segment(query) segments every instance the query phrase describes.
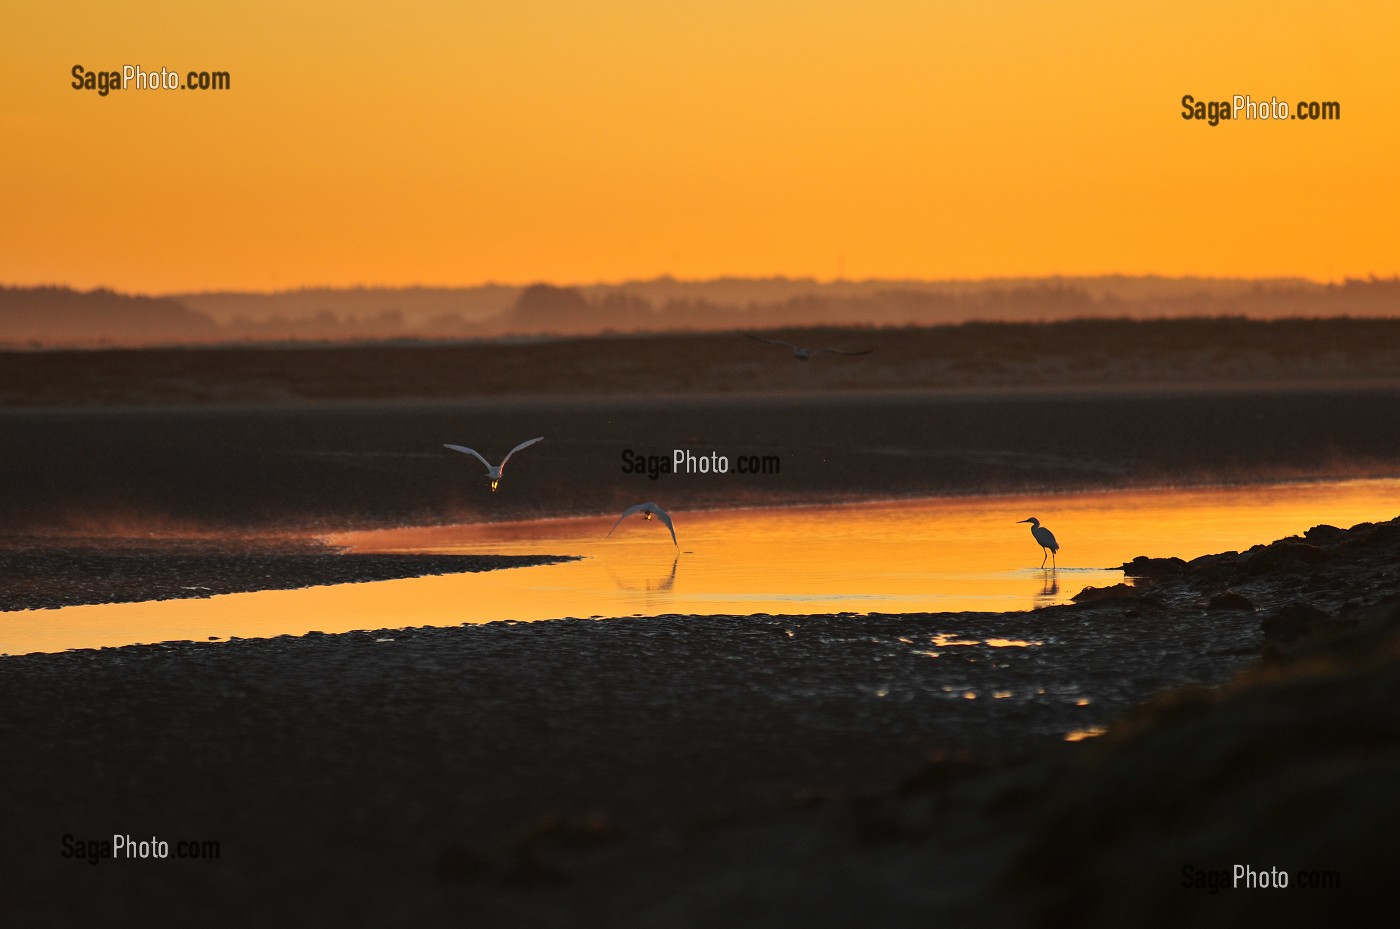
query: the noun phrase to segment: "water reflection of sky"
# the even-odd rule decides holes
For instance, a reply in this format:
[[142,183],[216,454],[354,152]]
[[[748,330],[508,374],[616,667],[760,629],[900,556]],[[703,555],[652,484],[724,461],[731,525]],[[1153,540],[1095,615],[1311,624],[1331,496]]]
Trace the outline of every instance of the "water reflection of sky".
[[[1345,527],[1361,521],[1389,519],[1400,513],[1400,480],[1184,490],[1131,491],[1036,497],[954,498],[830,507],[674,513],[680,551],[659,523],[630,519],[607,539],[614,517],[392,530],[335,536],[330,541],[355,551],[582,555],[577,562],[483,573],[221,596],[200,600],[85,606],[0,616],[0,651],[11,654],[168,640],[245,637],[576,616],[747,613],[775,614],[1021,610],[1065,602],[1086,586],[1119,582],[1116,566],[1138,555],[1191,557],[1266,542],[1326,522]],[[1038,516],[1062,544],[1058,571],[1040,570],[1041,550],[1018,520]]]

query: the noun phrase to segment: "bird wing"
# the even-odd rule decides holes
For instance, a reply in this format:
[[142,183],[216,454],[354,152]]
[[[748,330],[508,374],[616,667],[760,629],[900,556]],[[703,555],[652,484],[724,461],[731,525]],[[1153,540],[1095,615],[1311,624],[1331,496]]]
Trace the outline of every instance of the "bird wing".
[[653,504],[653,511],[659,520],[661,520],[667,527],[673,539],[673,543],[678,549],[678,544],[671,515],[659,507]]
[[788,342],[780,340],[763,338],[745,332],[744,334],[753,340],[765,343],[779,345],[786,347],[794,351],[798,351],[798,346]]
[[1033,534],[1039,543],[1045,547],[1053,551],[1058,551],[1059,546],[1053,534],[1048,528],[1037,526],[1033,528]]
[[462,446],[444,443],[444,447],[460,452],[472,455],[486,467],[488,473],[493,470],[493,466],[482,456],[477,452],[470,448]]
[[609,532],[608,537],[612,534],[620,523],[628,517],[637,513],[644,511],[649,504],[643,503],[628,508],[622,514]]
[[854,351],[825,348],[816,348],[809,350],[813,353],[828,353],[844,355],[850,355],[854,356],[871,354],[873,349]]
[[510,450],[504,458],[500,467],[502,471],[513,454],[542,440],[544,437],[537,437],[521,443]]

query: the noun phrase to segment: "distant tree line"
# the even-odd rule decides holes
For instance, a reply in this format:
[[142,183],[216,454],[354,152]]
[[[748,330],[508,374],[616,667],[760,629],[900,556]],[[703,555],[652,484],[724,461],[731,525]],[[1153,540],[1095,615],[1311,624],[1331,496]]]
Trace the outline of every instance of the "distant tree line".
[[576,335],[605,332],[689,331],[839,325],[934,325],[980,320],[1022,321],[1120,317],[1124,318],[1349,316],[1400,317],[1400,278],[1373,278],[1323,286],[1288,283],[1259,284],[1251,288],[1202,288],[1173,294],[1139,292],[1126,298],[1109,291],[1093,292],[1087,284],[1051,280],[975,288],[932,289],[928,285],[821,289],[764,302],[728,303],[700,297],[672,297],[658,303],[625,289],[577,288],[538,284],[514,291],[514,299],[493,315],[471,317],[448,311],[413,317],[399,308],[354,312],[336,310],[333,290],[317,296],[328,305],[296,315],[277,313],[260,317],[242,313],[220,322],[169,297],[128,296],[103,289],[83,292],[63,287],[0,287],[0,344],[7,347],[78,346],[184,343],[422,339],[474,339],[507,336]]

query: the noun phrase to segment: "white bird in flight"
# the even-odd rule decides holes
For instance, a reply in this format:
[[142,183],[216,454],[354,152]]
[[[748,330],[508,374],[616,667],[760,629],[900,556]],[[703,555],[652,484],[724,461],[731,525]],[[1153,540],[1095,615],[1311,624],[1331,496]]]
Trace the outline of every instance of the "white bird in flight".
[[470,448],[462,446],[444,443],[444,447],[463,453],[472,455],[486,467],[491,486],[491,491],[495,491],[502,477],[503,470],[512,455],[519,451],[540,441],[544,437],[536,437],[521,443],[510,450],[498,466],[491,465],[481,454]]
[[1042,568],[1047,557],[1053,560],[1055,555],[1060,547],[1053,533],[1047,528],[1041,526],[1037,518],[1032,517],[1025,520],[1018,521],[1018,523],[1030,523],[1032,536],[1043,549]]
[[647,502],[630,507],[623,512],[608,534],[609,538],[623,520],[632,515],[643,514],[645,520],[650,520],[654,517],[660,520],[668,529],[677,548],[678,544],[671,515],[654,502]]
[[872,353],[873,349],[869,349],[861,351],[852,351],[828,348],[806,348],[781,340],[762,338],[746,332],[744,334],[755,341],[783,346],[791,350],[795,359],[808,362],[813,354],[826,353],[845,355],[864,355]]

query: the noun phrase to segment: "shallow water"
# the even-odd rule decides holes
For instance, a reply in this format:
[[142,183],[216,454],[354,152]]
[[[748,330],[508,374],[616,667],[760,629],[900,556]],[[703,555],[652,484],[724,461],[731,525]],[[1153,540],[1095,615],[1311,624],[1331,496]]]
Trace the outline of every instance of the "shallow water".
[[[679,547],[674,546],[664,526],[633,517],[607,538],[613,517],[378,531],[331,536],[329,541],[354,551],[581,555],[582,561],[491,572],[218,596],[206,599],[84,606],[0,616],[0,653],[12,654],[186,639],[246,637],[566,617],[680,614],[775,614],[1009,611],[1063,603],[1085,587],[1121,582],[1116,566],[1138,555],[1191,557],[1269,542],[1324,522],[1342,526],[1392,518],[1400,511],[1400,479],[1180,490],[1160,489],[1023,497],[944,498],[841,506],[675,513]],[[1062,545],[1055,570],[1039,568],[1042,552],[1020,519],[1038,516]]]

